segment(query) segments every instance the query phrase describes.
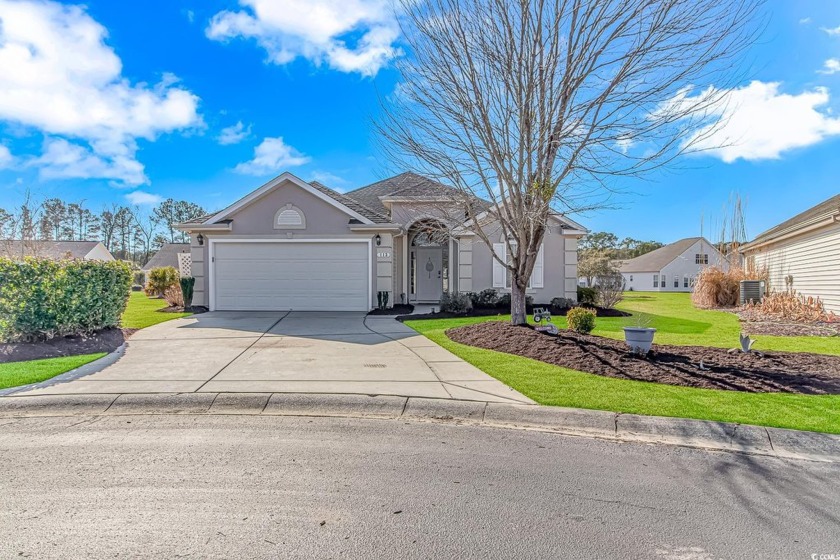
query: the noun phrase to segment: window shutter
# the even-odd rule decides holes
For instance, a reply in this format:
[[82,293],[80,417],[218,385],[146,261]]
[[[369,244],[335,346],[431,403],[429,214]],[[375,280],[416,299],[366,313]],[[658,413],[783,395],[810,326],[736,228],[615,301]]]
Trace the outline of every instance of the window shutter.
[[[492,266],[493,266],[492,272],[493,286],[495,288],[505,288],[506,271],[506,267],[495,258],[493,258]],[[493,246],[494,253],[500,257],[506,262],[506,255],[507,257],[506,246],[504,243],[494,243]]]
[[544,244],[541,244],[537,254],[534,267],[532,271],[531,280],[531,284],[533,288],[544,288]]

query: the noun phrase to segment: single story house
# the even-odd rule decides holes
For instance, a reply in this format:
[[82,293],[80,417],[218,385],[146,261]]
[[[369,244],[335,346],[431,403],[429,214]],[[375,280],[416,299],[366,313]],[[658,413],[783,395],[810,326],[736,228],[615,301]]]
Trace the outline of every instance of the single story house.
[[793,289],[806,296],[819,297],[829,312],[840,313],[840,194],[821,203],[764,232],[740,248],[746,267],[766,268],[769,274],[768,290],[779,291],[786,290],[791,279]]
[[60,241],[12,240],[0,240],[0,255],[12,258],[21,258],[29,256],[45,258],[53,260],[72,259],[109,261],[115,261],[114,257],[106,247],[100,241]]
[[189,243],[165,243],[149,260],[141,269],[144,274],[148,276],[149,271],[155,268],[172,267],[179,271],[185,276],[185,262],[190,260],[191,251]]
[[[367,311],[376,306],[378,292],[387,292],[390,303],[437,303],[444,291],[471,292],[493,287],[503,293],[511,289],[505,268],[493,259],[490,249],[462,224],[453,227],[451,217],[441,216],[441,208],[452,202],[455,192],[452,188],[413,173],[406,173],[342,194],[314,181],[308,183],[287,172],[273,179],[221,211],[177,226],[191,236],[192,275],[196,278],[194,304],[217,310]],[[527,291],[539,303],[556,297],[576,298],[577,241],[587,230],[562,215],[553,215]],[[496,248],[505,246],[497,223],[482,224],[483,231],[499,241]]]
[[625,290],[635,291],[691,292],[694,280],[702,268],[713,265],[728,268],[728,262],[720,251],[704,237],[693,237],[680,240],[635,258],[622,262],[619,269],[623,277]]

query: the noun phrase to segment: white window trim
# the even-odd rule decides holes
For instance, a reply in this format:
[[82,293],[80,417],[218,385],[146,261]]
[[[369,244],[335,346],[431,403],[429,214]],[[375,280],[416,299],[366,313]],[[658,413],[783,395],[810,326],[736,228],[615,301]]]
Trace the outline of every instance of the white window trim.
[[[501,263],[494,257],[492,257],[493,264],[492,275],[492,280],[493,288],[498,288],[509,290],[512,288],[506,264],[508,255],[507,248],[507,243],[493,243],[493,252],[503,258]],[[544,243],[541,244],[537,254],[536,261],[527,285],[526,290],[544,288]],[[512,248],[516,246],[516,242],[511,242]]]

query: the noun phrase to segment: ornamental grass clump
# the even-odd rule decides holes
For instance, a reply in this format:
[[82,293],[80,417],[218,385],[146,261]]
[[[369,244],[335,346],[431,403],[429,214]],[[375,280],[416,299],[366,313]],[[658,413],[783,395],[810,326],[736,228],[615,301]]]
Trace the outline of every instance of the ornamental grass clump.
[[180,275],[177,269],[168,265],[167,267],[154,268],[150,270],[145,288],[146,294],[151,297],[165,297],[168,289],[179,286],[179,279]]
[[596,313],[594,311],[580,307],[576,307],[569,310],[566,316],[569,329],[582,334],[588,334],[594,329]]

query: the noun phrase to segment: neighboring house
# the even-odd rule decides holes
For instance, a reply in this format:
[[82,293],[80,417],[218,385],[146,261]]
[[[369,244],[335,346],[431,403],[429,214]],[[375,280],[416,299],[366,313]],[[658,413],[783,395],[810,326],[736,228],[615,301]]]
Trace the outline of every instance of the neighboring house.
[[693,288],[694,280],[702,268],[712,265],[728,268],[728,262],[716,247],[703,237],[694,237],[680,240],[635,258],[623,262],[619,268],[624,280],[624,290],[676,292],[690,292]]
[[114,257],[102,243],[97,241],[40,241],[0,240],[0,256],[15,258],[21,258],[29,256],[40,257],[54,260],[69,259],[74,259],[108,261],[115,261]]
[[[316,182],[306,182],[285,172],[220,212],[177,226],[191,235],[192,274],[196,278],[194,304],[206,306],[212,310],[282,310],[367,311],[376,305],[378,292],[388,292],[390,304],[405,302],[436,303],[444,291],[468,292],[491,288],[509,292],[509,279],[504,268],[492,258],[490,249],[462,226],[446,231],[441,209],[456,193],[451,188],[410,172],[343,194]],[[563,216],[553,215],[527,291],[537,302],[547,302],[554,297],[576,298],[577,264],[577,241],[587,230]],[[488,223],[482,229],[500,244],[503,240],[497,223]]]
[[805,296],[820,297],[827,310],[840,314],[840,195],[837,195],[764,232],[740,249],[747,266],[759,269],[766,268],[769,274],[769,290],[781,291],[787,288],[786,278],[792,277],[793,288]]
[[150,259],[141,269],[147,276],[149,271],[155,268],[168,267],[172,267],[182,272],[184,257],[179,257],[179,255],[191,255],[190,243],[165,243]]

